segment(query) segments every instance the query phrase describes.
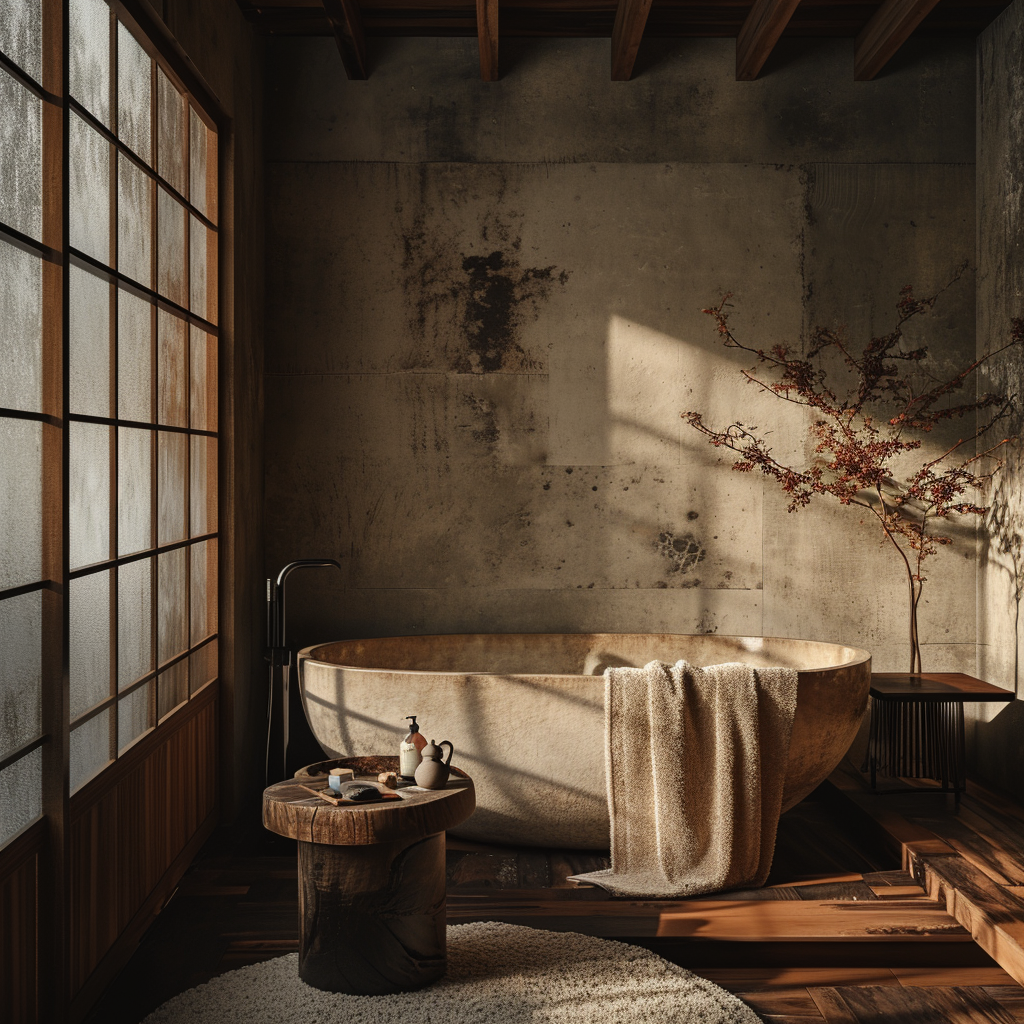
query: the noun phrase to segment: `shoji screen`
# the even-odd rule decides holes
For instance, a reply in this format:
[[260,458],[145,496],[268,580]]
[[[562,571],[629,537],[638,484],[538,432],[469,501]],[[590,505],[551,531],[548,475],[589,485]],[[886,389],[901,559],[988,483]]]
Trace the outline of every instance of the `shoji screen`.
[[135,34],[100,0],[71,0],[69,23],[69,381],[68,404],[69,524],[70,785],[73,793],[215,677],[217,585],[216,487],[217,239],[216,134]]
[[[49,998],[51,1011],[68,1007],[189,846],[212,824],[215,799],[218,560],[217,508],[218,276],[217,132],[211,119],[121,4],[95,0],[1,0],[0,5],[0,992],[13,1000],[13,1020],[33,1020]],[[37,949],[42,942],[68,969],[49,988],[40,982]]]

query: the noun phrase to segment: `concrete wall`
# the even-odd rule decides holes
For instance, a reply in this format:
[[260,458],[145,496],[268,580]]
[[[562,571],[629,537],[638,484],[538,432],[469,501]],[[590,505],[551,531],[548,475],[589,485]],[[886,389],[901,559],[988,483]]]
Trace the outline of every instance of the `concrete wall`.
[[[894,557],[854,510],[820,503],[790,515],[776,487],[737,472],[679,418],[689,408],[722,426],[737,418],[776,429],[777,450],[804,449],[804,421],[740,381],[745,361],[722,349],[704,308],[733,290],[736,327],[759,345],[801,340],[813,324],[845,322],[858,341],[887,328],[901,285],[932,290],[974,249],[974,46],[972,40],[913,43],[876,83],[853,83],[851,40],[784,45],[755,84],[734,81],[734,44],[726,39],[644,44],[634,82],[610,83],[607,40],[503,42],[501,82],[479,83],[475,40],[395,40],[375,48],[369,82],[348,82],[330,39],[278,39],[268,43],[267,121],[266,569],[313,554],[340,558],[344,571],[294,577],[289,626],[296,642],[437,631],[703,631],[807,637],[869,647],[880,670],[908,665],[905,585]],[[975,551],[971,532],[935,560],[922,614],[926,668],[970,671],[976,663]],[[921,332],[939,355],[969,355],[975,348],[974,274],[950,291]]]
[[[1011,317],[1024,315],[1024,31],[1024,2],[1017,0],[981,36],[978,43],[978,166],[977,189],[978,231],[978,317],[977,342],[979,354],[1005,342]],[[979,651],[978,666],[981,677],[1021,694],[1021,638],[1020,605],[1024,584],[1024,467],[1019,446],[1010,452],[983,535],[978,594]],[[1024,798],[1024,704],[1019,700],[1008,706],[975,709],[972,768],[976,775]],[[986,389],[995,386],[1024,398],[1024,362],[1019,351],[1001,358],[983,384]],[[1019,409],[1006,432],[1024,437],[1024,416]]]
[[230,119],[230,129],[221,135],[220,258],[221,278],[220,361],[221,591],[220,624],[222,769],[221,793],[224,816],[233,818],[243,807],[252,815],[262,789],[265,726],[266,684],[262,656],[263,634],[262,535],[263,358],[264,170],[262,147],[264,70],[262,42],[242,15],[235,0],[163,0],[157,6],[158,14]]

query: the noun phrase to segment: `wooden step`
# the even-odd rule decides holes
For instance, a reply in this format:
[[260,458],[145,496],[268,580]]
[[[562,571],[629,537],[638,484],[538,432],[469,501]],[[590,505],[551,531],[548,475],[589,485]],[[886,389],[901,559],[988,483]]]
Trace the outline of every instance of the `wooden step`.
[[829,783],[899,850],[904,867],[933,899],[939,900],[980,946],[1019,984],[1024,984],[1024,885],[1024,808],[971,782],[958,813],[908,784],[903,793],[894,796],[871,793],[859,772],[847,761],[830,776]]
[[920,900],[771,902],[765,901],[705,901],[677,907],[660,914],[658,937],[686,937],[743,942],[772,940],[818,942],[845,941],[886,942],[903,941],[910,937],[924,937],[933,942],[972,942],[969,932],[947,913],[945,905],[933,901]]
[[841,964],[860,968],[917,967],[992,967],[992,960],[947,912],[945,906],[925,898],[878,900],[866,885],[867,900],[733,899],[710,898],[687,901],[574,900],[537,892],[495,892],[489,895],[448,893],[447,906],[448,923],[483,920],[500,921],[555,931],[571,931],[638,944],[686,967],[726,967],[741,963],[751,968],[795,966],[808,968]]

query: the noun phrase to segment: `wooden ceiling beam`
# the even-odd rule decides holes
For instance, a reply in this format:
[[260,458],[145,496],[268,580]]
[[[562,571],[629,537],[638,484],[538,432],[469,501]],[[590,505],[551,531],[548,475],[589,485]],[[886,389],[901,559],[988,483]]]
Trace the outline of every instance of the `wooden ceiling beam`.
[[499,19],[498,0],[476,0],[477,31],[480,61],[480,74],[483,81],[497,81],[499,77]]
[[368,78],[365,41],[357,0],[323,0],[323,7],[330,22],[347,76],[351,80],[364,80]]
[[756,0],[745,20],[737,38],[736,55],[736,77],[738,81],[752,81],[756,79],[764,64],[796,10],[800,0]]
[[877,75],[935,6],[939,0],[886,0],[855,39],[854,77],[856,81],[870,81]]
[[651,6],[652,0],[618,0],[612,36],[611,74],[612,81],[626,81],[630,79]]

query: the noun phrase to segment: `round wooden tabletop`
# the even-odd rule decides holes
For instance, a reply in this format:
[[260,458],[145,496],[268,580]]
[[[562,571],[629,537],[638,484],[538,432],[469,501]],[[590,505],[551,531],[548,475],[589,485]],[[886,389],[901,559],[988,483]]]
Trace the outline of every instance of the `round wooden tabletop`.
[[279,782],[263,791],[263,822],[265,827],[280,835],[307,842],[353,846],[412,840],[445,831],[467,819],[475,808],[475,791],[470,777],[454,766],[446,788],[439,790],[427,790],[404,784],[396,791],[400,799],[375,803],[334,805],[302,788],[327,789],[327,772],[334,767],[353,767],[356,779],[376,782],[378,771],[397,771],[398,757],[376,756],[372,758],[343,758],[321,762],[301,771],[295,779]]

